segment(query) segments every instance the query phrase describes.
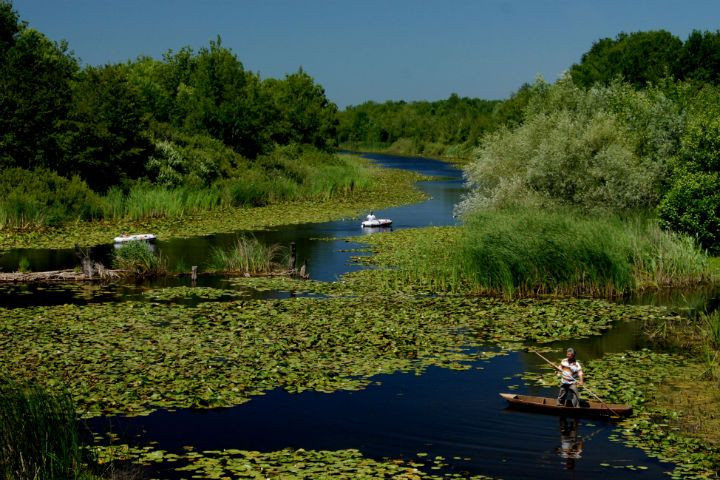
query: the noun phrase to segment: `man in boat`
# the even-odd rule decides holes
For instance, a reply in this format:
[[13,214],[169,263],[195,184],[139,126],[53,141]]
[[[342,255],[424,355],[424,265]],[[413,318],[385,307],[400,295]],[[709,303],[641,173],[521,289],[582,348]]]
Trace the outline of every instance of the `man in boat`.
[[565,359],[560,363],[559,375],[561,376],[561,385],[558,397],[558,405],[566,405],[569,401],[573,407],[578,407],[580,402],[578,387],[584,385],[584,377],[582,367],[575,357],[575,352],[573,348],[568,348]]
[[369,215],[367,215],[367,221],[372,221],[376,220],[376,216],[374,215],[372,211],[371,211]]

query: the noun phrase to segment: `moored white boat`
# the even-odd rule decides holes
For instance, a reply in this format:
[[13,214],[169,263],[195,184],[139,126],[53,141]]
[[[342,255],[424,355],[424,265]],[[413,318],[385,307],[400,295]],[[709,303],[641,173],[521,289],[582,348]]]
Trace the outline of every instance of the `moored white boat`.
[[391,226],[393,220],[387,219],[375,219],[371,220],[366,220],[361,223],[361,226],[367,228],[371,228],[386,227]]
[[361,227],[366,228],[370,228],[389,227],[392,223],[392,219],[380,219],[376,218],[374,214],[371,212],[364,221],[361,222]]
[[114,243],[125,243],[135,241],[153,241],[156,239],[156,235],[152,234],[138,234],[128,235],[124,234],[114,238]]

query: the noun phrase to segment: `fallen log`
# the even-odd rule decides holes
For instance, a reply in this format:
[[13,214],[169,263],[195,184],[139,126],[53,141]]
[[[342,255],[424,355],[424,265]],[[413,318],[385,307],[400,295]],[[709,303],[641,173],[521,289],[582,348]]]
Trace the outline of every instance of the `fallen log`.
[[86,275],[84,272],[71,269],[61,270],[38,272],[0,272],[0,283],[41,283],[64,282],[72,282],[95,281],[121,278],[127,276],[129,272],[122,270],[110,270],[104,269],[91,276]]

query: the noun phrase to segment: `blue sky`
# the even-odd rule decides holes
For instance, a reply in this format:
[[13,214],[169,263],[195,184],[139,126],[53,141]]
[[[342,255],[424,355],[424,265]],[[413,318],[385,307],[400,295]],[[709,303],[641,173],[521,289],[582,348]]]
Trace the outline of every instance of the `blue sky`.
[[23,20],[55,40],[66,39],[75,53],[86,65],[131,60],[142,54],[159,58],[163,52],[184,46],[201,47],[220,34],[223,44],[236,53],[246,68],[267,77],[281,77],[302,67],[324,87],[329,98],[341,107],[366,101],[442,99],[454,92],[466,97],[503,98],[539,74],[552,82],[599,39],[619,33],[664,28],[684,40],[693,29],[720,30],[720,1],[716,0],[523,0],[382,0],[211,0],[15,0],[13,4]]

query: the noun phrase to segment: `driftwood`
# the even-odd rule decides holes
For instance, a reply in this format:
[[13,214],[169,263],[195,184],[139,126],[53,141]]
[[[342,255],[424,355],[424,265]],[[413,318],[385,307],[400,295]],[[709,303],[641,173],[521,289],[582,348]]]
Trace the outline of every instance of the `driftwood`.
[[62,270],[39,272],[20,272],[6,273],[0,272],[0,283],[38,283],[69,282],[96,281],[100,280],[115,279],[127,276],[128,272],[124,270],[110,270],[102,268],[94,268],[89,275],[84,272],[75,270]]

